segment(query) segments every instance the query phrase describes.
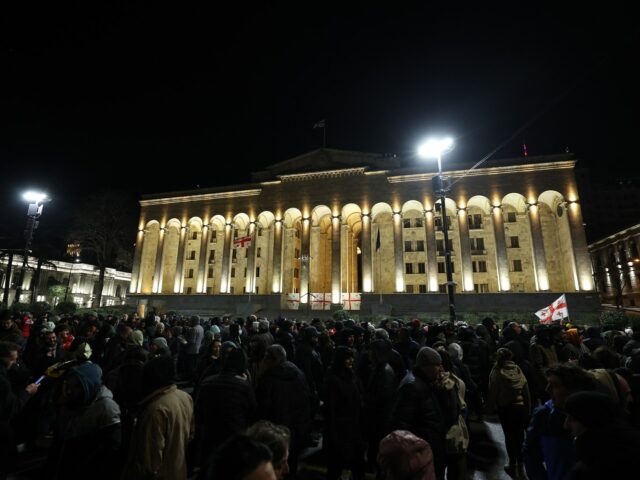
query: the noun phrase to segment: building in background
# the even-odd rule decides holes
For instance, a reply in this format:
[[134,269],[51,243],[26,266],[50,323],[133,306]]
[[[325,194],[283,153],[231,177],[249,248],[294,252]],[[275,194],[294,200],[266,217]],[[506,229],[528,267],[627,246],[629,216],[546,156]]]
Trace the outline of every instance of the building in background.
[[[34,257],[29,257],[28,262],[29,267],[25,274],[20,302],[30,303],[33,294],[34,301],[45,301],[54,305],[66,299],[75,303],[80,307],[91,307],[99,277],[99,267],[84,263],[68,262],[54,260],[40,263],[40,273],[37,285],[33,285],[33,281],[39,260]],[[130,286],[131,274],[107,267],[101,306],[124,305]],[[0,298],[4,299],[6,295],[9,306],[14,303],[18,279],[23,257],[19,254],[13,256],[11,274],[9,279],[7,274],[9,259],[9,254],[0,256]]]
[[407,160],[394,156],[328,149],[321,149],[268,167],[265,171],[254,173],[251,184],[143,196],[130,289],[132,301],[161,308],[225,312],[239,305],[253,305],[270,312],[285,309],[329,309],[332,305],[363,310],[364,315],[376,313],[378,304],[392,304],[396,314],[447,308],[443,227],[448,229],[459,310],[491,311],[501,307],[530,309],[561,292],[585,296],[572,304],[594,306],[594,285],[574,170],[576,160],[569,154],[488,161],[469,173],[467,165],[442,165],[453,186],[445,201],[449,225],[442,225],[439,203],[430,182],[437,173],[435,162],[409,165]]
[[609,304],[624,307],[631,307],[640,306],[640,224],[636,224],[595,242],[589,245],[589,250],[592,260],[595,283],[603,304]]

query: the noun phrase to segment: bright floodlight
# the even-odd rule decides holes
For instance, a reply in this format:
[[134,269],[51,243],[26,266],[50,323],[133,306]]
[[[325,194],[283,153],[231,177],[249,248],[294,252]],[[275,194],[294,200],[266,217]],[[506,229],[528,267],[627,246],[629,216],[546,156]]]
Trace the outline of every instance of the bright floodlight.
[[418,153],[420,157],[427,158],[437,158],[446,152],[452,149],[454,143],[452,137],[445,137],[447,138],[437,139],[433,138],[428,140],[418,148]]
[[23,199],[30,202],[40,203],[44,201],[47,197],[45,193],[33,191],[28,191],[23,194]]

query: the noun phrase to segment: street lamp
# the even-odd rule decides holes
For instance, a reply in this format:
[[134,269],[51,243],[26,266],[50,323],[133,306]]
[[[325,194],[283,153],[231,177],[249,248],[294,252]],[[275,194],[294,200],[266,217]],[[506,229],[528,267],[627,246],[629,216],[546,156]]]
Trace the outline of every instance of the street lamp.
[[27,227],[24,232],[26,242],[23,254],[23,260],[15,296],[14,303],[18,303],[22,294],[24,279],[34,232],[37,228],[39,223],[38,220],[42,213],[44,202],[48,200],[47,196],[45,193],[33,191],[28,191],[23,194],[23,199],[29,202]]
[[453,139],[447,137],[440,139],[430,139],[420,146],[418,150],[419,156],[423,158],[436,158],[438,167],[438,176],[432,179],[432,184],[435,194],[440,197],[440,207],[442,222],[442,228],[444,237],[445,260],[447,283],[447,289],[449,304],[449,311],[450,319],[453,323],[456,318],[455,310],[454,285],[452,274],[451,256],[451,252],[449,248],[448,227],[446,211],[446,194],[449,190],[448,184],[446,183],[442,173],[441,160],[442,154],[450,151],[454,145]]

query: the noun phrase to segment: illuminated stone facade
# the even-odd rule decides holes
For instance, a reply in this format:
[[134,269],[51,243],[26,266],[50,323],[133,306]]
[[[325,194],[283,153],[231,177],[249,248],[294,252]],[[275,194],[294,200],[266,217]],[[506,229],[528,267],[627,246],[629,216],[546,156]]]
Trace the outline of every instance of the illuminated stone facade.
[[[254,173],[252,184],[143,196],[131,284],[131,295],[149,299],[158,296],[281,295],[298,292],[301,305],[309,302],[310,292],[330,292],[332,303],[339,304],[345,293],[379,294],[412,293],[438,294],[444,291],[446,281],[442,226],[438,202],[432,189],[435,165],[424,162],[407,167],[399,157],[326,149],[321,149],[271,166],[263,172]],[[456,294],[488,293],[591,292],[594,287],[574,173],[575,160],[569,154],[488,162],[469,173],[461,166],[442,164],[453,186],[446,200]],[[233,240],[247,235],[252,239],[249,247],[233,248]]]
[[588,245],[592,260],[595,282],[603,303],[616,305],[633,307],[640,306],[640,223]]
[[[74,302],[80,307],[90,307],[95,297],[99,278],[99,268],[89,264],[54,260],[42,263],[38,283],[34,286],[35,268],[38,263],[38,258],[28,257],[28,268],[25,273],[20,301],[24,303],[30,303],[33,296],[34,301],[45,301],[55,306],[67,297],[67,301]],[[124,304],[130,287],[131,274],[111,268],[106,268],[104,283],[101,300],[101,306],[115,306]],[[6,304],[11,305],[14,301],[19,280],[22,261],[22,256],[18,254],[11,258],[11,271],[8,276],[9,266],[9,255],[0,255],[0,283],[3,301],[6,297]],[[52,295],[49,289],[53,282],[65,286],[64,292],[57,296]],[[7,277],[10,281],[7,286]],[[36,292],[31,292],[34,287]]]

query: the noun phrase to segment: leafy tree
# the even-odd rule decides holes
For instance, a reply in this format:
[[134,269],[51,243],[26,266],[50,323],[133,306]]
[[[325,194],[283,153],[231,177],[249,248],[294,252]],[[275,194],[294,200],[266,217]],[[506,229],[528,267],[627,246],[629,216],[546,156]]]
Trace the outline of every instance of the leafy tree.
[[68,302],[70,301],[64,302],[65,301],[58,303],[55,308],[55,311],[61,314],[72,314],[76,312],[77,306],[74,302]]
[[80,244],[83,254],[88,253],[90,257],[89,261],[95,261],[100,271],[92,308],[100,307],[106,267],[130,269],[132,261],[132,247],[133,243],[132,234],[135,230],[136,219],[135,204],[127,194],[106,190],[94,194],[87,198],[76,217],[70,240]]

